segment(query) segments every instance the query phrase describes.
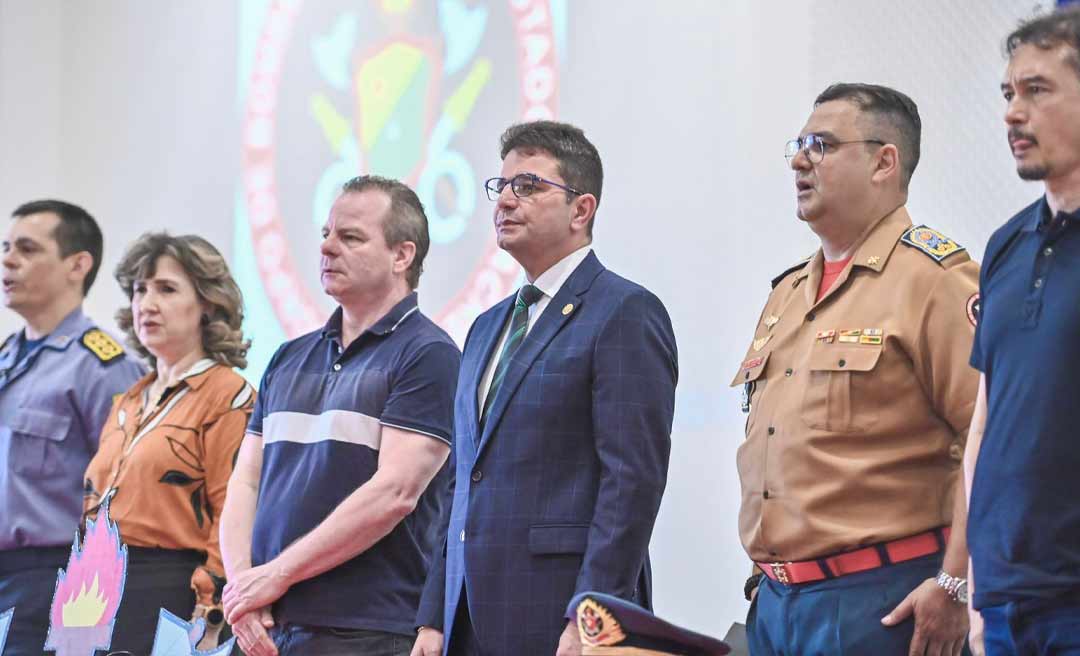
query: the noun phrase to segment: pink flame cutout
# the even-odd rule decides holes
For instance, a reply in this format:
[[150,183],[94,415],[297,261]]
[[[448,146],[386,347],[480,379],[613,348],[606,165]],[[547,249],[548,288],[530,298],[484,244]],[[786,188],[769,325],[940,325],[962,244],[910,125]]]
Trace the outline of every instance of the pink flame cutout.
[[110,521],[107,501],[100,507],[97,521],[88,519],[81,549],[78,533],[76,534],[66,570],[59,570],[50,616],[51,624],[45,649],[55,651],[58,656],[93,656],[95,649],[106,649],[110,647],[115,617],[121,601],[126,575],[127,547],[122,544],[116,524]]

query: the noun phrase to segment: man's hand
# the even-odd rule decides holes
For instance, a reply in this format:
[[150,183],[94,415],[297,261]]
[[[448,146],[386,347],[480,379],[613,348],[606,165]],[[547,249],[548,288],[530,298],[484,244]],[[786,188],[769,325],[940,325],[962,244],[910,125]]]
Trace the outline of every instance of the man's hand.
[[922,656],[926,653],[950,656],[957,656],[961,653],[968,630],[967,606],[953,601],[932,577],[926,580],[914,590],[891,612],[880,621],[887,626],[895,626],[914,614],[915,628],[913,638],[909,650],[909,656]]
[[280,598],[289,588],[288,582],[271,562],[244,571],[230,579],[224,589],[222,599],[226,620],[231,624],[235,624],[240,617],[256,609],[267,607]]
[[440,656],[442,652],[444,638],[443,633],[435,629],[423,627],[419,632],[410,655],[411,656]]
[[569,621],[560,638],[557,650],[555,656],[581,656],[582,648],[578,627],[574,621]]
[[243,652],[248,656],[278,656],[278,650],[269,636],[268,629],[272,628],[274,623],[269,609],[264,607],[243,615],[232,625],[232,629]]

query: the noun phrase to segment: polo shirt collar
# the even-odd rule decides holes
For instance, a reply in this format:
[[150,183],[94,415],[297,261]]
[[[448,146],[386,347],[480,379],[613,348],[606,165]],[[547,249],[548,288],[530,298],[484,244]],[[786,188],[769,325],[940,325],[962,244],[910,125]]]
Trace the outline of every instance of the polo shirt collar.
[[[385,315],[368,328],[365,332],[380,335],[388,335],[398,328],[408,317],[418,311],[418,296],[414,290],[397,304]],[[331,316],[321,331],[324,338],[340,339],[341,329],[343,314],[343,309],[339,306]]]
[[[1032,208],[1030,217],[1025,221],[1021,230],[1024,232],[1032,232],[1036,231],[1043,225],[1050,222],[1054,217],[1051,213],[1045,194],[1044,194],[1037,204]],[[1066,220],[1080,222],[1080,209],[1071,213],[1059,212]]]

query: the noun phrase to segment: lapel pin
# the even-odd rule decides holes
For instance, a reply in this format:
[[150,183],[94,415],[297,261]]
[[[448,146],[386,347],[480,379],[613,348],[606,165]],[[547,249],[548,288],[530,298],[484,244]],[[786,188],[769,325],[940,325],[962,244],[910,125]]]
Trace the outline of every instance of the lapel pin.
[[754,340],[752,347],[754,351],[758,351],[766,345],[768,341],[772,338],[772,335],[767,335],[767,336]]
[[870,256],[867,260],[867,266],[876,266],[880,261],[880,256]]
[[779,320],[779,317],[775,315],[770,315],[765,318],[763,322],[767,329],[771,329]]
[[568,315],[572,312],[574,308],[573,304],[567,304],[562,308],[562,312],[563,316]]

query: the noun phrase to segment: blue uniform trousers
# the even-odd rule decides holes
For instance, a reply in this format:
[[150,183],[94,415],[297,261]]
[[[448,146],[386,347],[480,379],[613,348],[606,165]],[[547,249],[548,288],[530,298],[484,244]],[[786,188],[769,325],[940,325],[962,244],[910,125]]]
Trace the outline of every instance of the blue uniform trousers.
[[45,653],[43,648],[48,634],[50,610],[56,583],[58,569],[66,566],[70,548],[66,547],[49,548],[27,548],[0,552],[0,613],[15,606],[15,613],[4,650],[4,656],[40,656]]
[[980,612],[984,620],[984,642],[987,656],[1037,655],[1050,654],[1057,656],[1080,656],[1080,601],[1073,599],[1065,601],[1055,600],[1032,599],[983,608]]
[[883,627],[880,620],[897,606],[908,594],[925,580],[936,576],[943,556],[938,553],[909,561],[823,581],[789,586],[763,578],[747,619],[747,636],[751,654],[755,656],[836,656],[846,655],[907,656],[914,631],[914,621],[911,617],[895,627]]

